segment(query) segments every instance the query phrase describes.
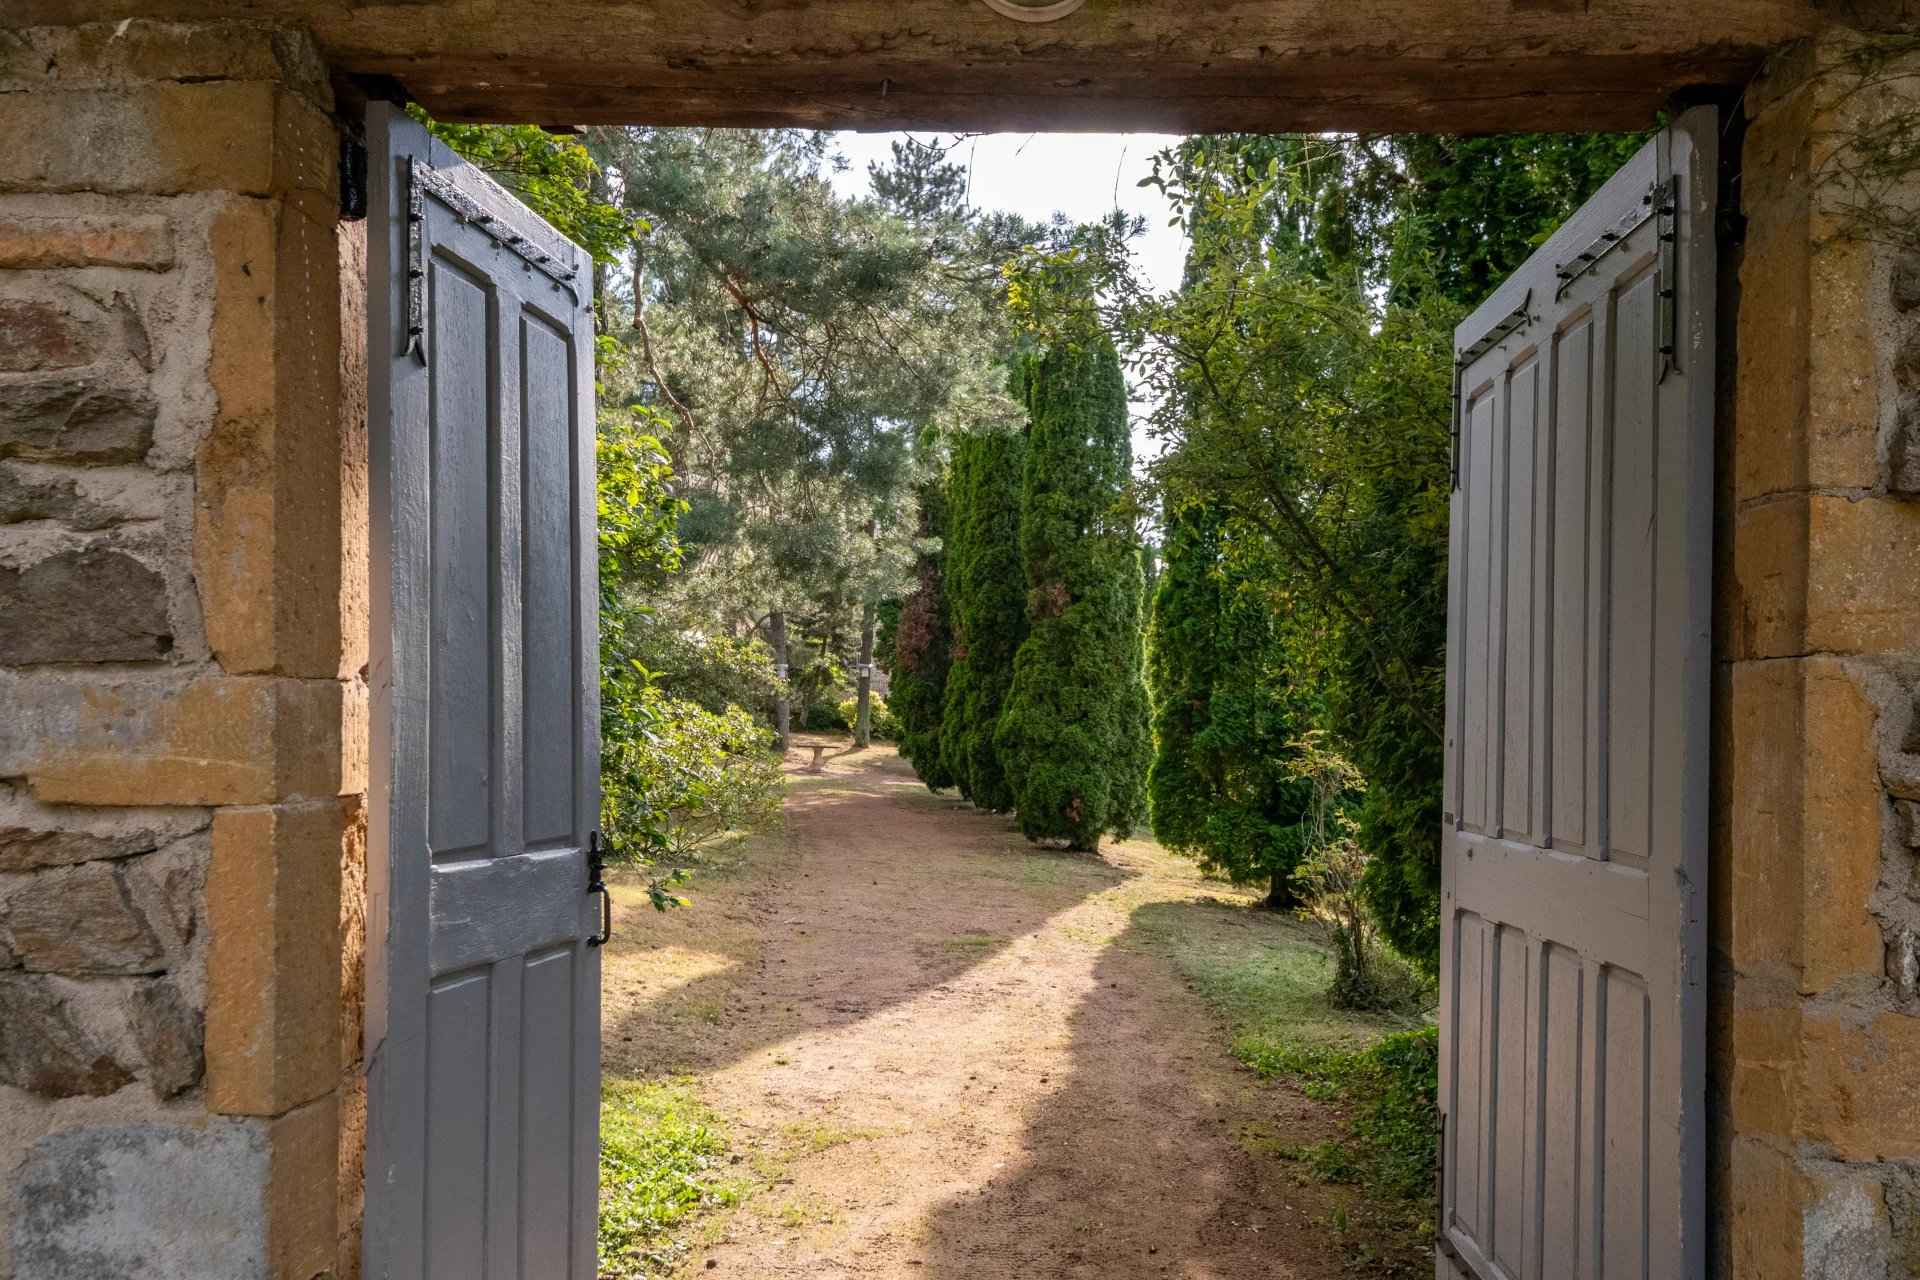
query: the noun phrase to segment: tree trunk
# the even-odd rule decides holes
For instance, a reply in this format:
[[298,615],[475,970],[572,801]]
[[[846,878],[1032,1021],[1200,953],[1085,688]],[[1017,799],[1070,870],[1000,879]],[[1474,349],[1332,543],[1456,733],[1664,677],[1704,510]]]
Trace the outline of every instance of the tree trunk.
[[776,610],[769,614],[768,623],[776,670],[782,683],[774,704],[774,726],[779,747],[784,751],[788,745],[791,712],[786,683],[788,672],[788,645],[786,619],[784,611]]
[[1291,873],[1276,870],[1271,873],[1269,891],[1261,906],[1270,910],[1289,910],[1297,905],[1298,901],[1291,877]]
[[871,692],[873,655],[877,613],[876,605],[870,601],[863,606],[859,673],[857,687],[857,702],[854,735],[855,746],[864,748],[870,744],[871,732]]

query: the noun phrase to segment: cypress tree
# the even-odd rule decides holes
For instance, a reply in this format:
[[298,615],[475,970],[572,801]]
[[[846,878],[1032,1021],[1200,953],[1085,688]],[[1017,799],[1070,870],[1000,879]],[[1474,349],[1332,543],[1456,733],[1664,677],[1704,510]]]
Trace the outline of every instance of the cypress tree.
[[1008,432],[984,432],[957,440],[950,466],[946,576],[954,641],[942,725],[942,754],[963,795],[983,809],[1002,813],[1014,808],[1014,794],[994,743],[994,733],[1012,680],[1014,659],[1027,628],[1023,572],[1019,549],[1019,517],[1024,436]]
[[941,721],[950,662],[950,628],[944,583],[942,539],[947,525],[945,487],[935,480],[918,486],[920,547],[915,561],[915,586],[900,605],[888,705],[900,726],[899,750],[930,790],[938,791],[955,783],[941,748]]
[[1022,829],[1030,839],[1060,839],[1074,849],[1091,850],[1105,831],[1125,837],[1140,807],[1146,725],[1140,683],[1139,556],[1131,520],[1119,507],[1131,462],[1126,393],[1116,353],[1109,342],[1083,347],[1057,346],[1030,364],[1026,384],[1030,430],[1023,471],[1019,540],[1027,588],[1028,633],[1015,658],[1013,681],[994,740],[1012,787]]
[[1196,744],[1208,723],[1208,708],[1219,677],[1216,640],[1220,615],[1220,520],[1217,510],[1205,503],[1188,503],[1165,511],[1163,562],[1152,605],[1147,664],[1152,697],[1155,756],[1148,777],[1151,826],[1156,839],[1171,850],[1190,852],[1202,846],[1214,780]]
[[1153,602],[1150,669],[1154,707],[1155,754],[1148,782],[1153,830],[1159,841],[1238,883],[1266,883],[1269,907],[1289,907],[1296,900],[1291,878],[1304,853],[1312,783],[1290,774],[1296,733],[1282,637],[1269,604],[1255,588],[1259,577],[1240,561],[1249,548],[1234,545],[1232,525],[1209,503],[1192,503],[1167,512],[1165,561]]

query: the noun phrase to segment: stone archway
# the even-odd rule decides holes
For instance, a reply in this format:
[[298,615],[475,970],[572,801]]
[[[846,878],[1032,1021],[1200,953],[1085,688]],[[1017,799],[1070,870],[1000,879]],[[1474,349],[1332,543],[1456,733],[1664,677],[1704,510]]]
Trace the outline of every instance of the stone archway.
[[[1846,189],[1808,181],[1848,113],[1894,111],[1920,62],[1907,38],[1883,40],[1885,92],[1846,98],[1858,34],[1824,32],[1807,4],[1514,0],[1495,18],[1432,0],[1381,0],[1332,13],[1305,0],[1090,6],[1060,25],[1016,24],[962,0],[625,7],[460,0],[347,8],[320,0],[274,0],[271,22],[230,22],[216,0],[23,0],[0,27],[0,576],[0,1199],[10,1220],[0,1275],[57,1276],[87,1255],[155,1276],[350,1274],[358,1201],[363,796],[366,784],[363,252],[357,224],[340,221],[340,137],[357,93],[399,86],[447,117],[854,126],[1477,129],[1641,125],[1677,89],[1744,84],[1771,52],[1815,35],[1746,90],[1733,343],[1739,355],[1722,421],[1713,876],[1715,1165],[1711,1228],[1719,1274],[1770,1280],[1912,1263],[1920,1114],[1905,1083],[1920,1040],[1915,950],[1913,670],[1920,657],[1920,503],[1907,464],[1920,294],[1911,252],[1838,235]],[[1858,5],[1859,24],[1896,31],[1910,21],[1901,5]],[[157,1212],[197,1224],[171,1236],[126,1232]]]

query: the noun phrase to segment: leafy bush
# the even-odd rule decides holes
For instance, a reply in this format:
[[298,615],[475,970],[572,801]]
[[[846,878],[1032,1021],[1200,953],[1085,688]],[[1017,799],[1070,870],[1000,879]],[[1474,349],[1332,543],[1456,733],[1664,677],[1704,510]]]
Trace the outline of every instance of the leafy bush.
[[694,702],[713,712],[723,712],[730,706],[758,708],[769,705],[781,687],[769,646],[758,637],[738,638],[724,634],[712,634],[659,613],[650,613],[629,625],[630,653],[650,670],[654,684],[672,697]]
[[851,731],[853,722],[849,709],[851,702],[838,702],[816,701],[805,705],[798,718],[800,731],[826,733],[842,733]]
[[[870,714],[870,734],[874,741],[897,741],[899,734],[899,723],[889,710],[885,699],[877,694],[870,694],[869,710]],[[843,700],[837,705],[838,717],[850,731],[857,715],[857,697]]]
[[1364,778],[1350,762],[1326,746],[1327,733],[1316,729],[1290,743],[1294,754],[1287,773],[1309,789],[1309,800],[1300,825],[1306,850],[1292,877],[1302,904],[1301,914],[1324,925],[1337,962],[1329,1000],[1338,1008],[1415,1013],[1427,1006],[1433,986],[1424,974],[1383,945],[1365,893],[1370,858],[1360,842],[1352,811],[1364,792]]
[[[781,786],[778,763],[771,755],[771,733],[737,705],[716,710],[669,694],[642,655],[667,651],[660,642],[670,634],[643,599],[679,567],[680,551],[673,524],[686,505],[672,495],[670,463],[657,438],[634,430],[646,417],[608,414],[601,421],[598,445],[598,517],[601,595],[601,821],[616,861],[645,866],[664,858],[683,862],[722,833],[766,824],[778,810]],[[727,648],[682,637],[681,653],[724,656],[715,662],[749,680],[762,660],[751,648]],[[650,882],[652,902],[662,910],[681,901],[670,891],[676,876]]]
[[684,1083],[609,1083],[603,1094],[600,1155],[599,1274],[606,1280],[645,1280],[670,1273],[686,1254],[686,1247],[672,1233],[702,1211],[730,1206],[739,1200],[740,1190],[719,1176],[726,1153],[725,1135],[712,1113],[698,1102]]
[[841,696],[853,683],[840,659],[827,652],[815,652],[796,666],[787,682],[793,704],[793,719],[805,733],[852,733],[852,719],[841,715]]
[[621,799],[643,809],[644,821],[658,830],[657,853],[674,862],[689,862],[705,846],[730,832],[756,829],[772,821],[779,808],[783,788],[778,759],[773,753],[773,734],[754,715],[736,706],[717,714],[689,701],[669,698],[649,688],[643,710],[651,726],[645,737],[619,742]]

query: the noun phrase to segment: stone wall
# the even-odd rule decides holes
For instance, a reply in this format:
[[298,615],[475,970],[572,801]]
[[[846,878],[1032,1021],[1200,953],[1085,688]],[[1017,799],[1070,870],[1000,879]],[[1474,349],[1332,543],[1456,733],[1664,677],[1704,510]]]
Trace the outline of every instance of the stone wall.
[[316,1277],[355,1270],[360,1099],[357,995],[364,878],[366,506],[361,229],[338,221],[338,145],[326,72],[305,38],[251,24],[184,26],[137,22],[0,34],[0,696],[0,1277]]
[[1747,221],[1738,279],[1737,372],[1722,466],[1717,798],[1712,927],[1718,973],[1714,993],[1714,1226],[1717,1274],[1747,1280],[1897,1280],[1920,1270],[1920,832],[1920,473],[1920,220],[1920,178],[1920,155],[1877,173],[1861,162],[1897,118],[1920,107],[1920,42],[1833,36],[1780,57],[1748,94],[1740,199]]

